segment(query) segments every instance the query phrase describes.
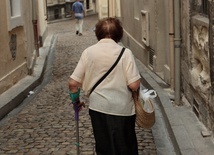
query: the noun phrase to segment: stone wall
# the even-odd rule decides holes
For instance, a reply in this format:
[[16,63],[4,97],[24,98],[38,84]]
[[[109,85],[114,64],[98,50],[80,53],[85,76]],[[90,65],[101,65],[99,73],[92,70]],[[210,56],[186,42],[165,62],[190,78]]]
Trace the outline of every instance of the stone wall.
[[206,22],[206,19],[203,20],[203,17],[198,16],[194,16],[192,19],[192,39],[191,50],[192,48],[191,55],[191,66],[190,70],[191,74],[191,84],[195,90],[199,93],[204,100],[207,101],[209,100],[210,89],[211,87],[210,78],[210,74],[209,55],[208,40],[209,32],[209,28]]
[[198,118],[206,125],[208,129],[214,131],[214,122],[213,124],[214,116],[214,109],[213,107],[214,103],[212,103],[214,97],[211,94],[211,90],[210,61],[209,38],[209,19],[206,14],[202,14],[202,0],[196,0],[190,1],[182,0],[182,44],[181,64],[182,64],[181,74],[182,82],[181,86],[183,94],[187,99],[191,105],[193,110]]
[[[32,50],[33,52],[33,44],[34,46],[33,37],[34,39],[33,32],[32,22],[29,17],[32,15],[31,10],[31,1],[23,0],[20,7],[17,6],[16,9],[18,10],[15,15],[15,16],[11,14],[11,7],[13,3],[3,0],[5,1],[0,1],[2,8],[0,12],[1,16],[0,19],[1,23],[0,30],[1,37],[0,38],[0,49],[1,53],[0,60],[0,95],[6,91],[18,82],[23,78],[28,75],[28,61],[30,61]],[[15,6],[20,3],[17,2],[13,4]]]

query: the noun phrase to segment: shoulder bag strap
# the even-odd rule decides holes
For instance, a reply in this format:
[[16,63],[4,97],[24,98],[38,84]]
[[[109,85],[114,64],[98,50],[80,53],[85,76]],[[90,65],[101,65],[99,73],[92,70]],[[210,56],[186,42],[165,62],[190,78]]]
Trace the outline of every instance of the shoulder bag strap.
[[125,50],[124,46],[123,49],[122,49],[120,54],[115,62],[111,67],[99,80],[92,88],[89,94],[90,95],[97,86],[103,81],[114,68],[117,64],[122,56]]

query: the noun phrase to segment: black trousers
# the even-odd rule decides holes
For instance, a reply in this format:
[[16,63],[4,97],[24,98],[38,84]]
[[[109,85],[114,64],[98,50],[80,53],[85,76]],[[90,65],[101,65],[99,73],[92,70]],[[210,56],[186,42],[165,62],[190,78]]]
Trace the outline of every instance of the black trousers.
[[96,151],[97,155],[138,155],[138,148],[136,135],[135,130],[135,120],[136,116],[135,115],[131,116],[119,116],[109,115],[98,112],[91,110],[89,110],[89,112],[91,119],[96,145]]

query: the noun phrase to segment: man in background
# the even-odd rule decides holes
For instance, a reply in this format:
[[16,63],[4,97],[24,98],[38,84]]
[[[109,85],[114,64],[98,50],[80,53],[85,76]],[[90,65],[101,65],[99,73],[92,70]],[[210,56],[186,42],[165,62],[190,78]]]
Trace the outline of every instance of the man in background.
[[85,12],[83,4],[79,1],[81,0],[77,0],[75,1],[77,2],[73,3],[72,8],[72,15],[76,20],[76,26],[75,24],[76,30],[76,35],[82,36],[80,35],[82,35],[83,23],[83,19],[85,15]]

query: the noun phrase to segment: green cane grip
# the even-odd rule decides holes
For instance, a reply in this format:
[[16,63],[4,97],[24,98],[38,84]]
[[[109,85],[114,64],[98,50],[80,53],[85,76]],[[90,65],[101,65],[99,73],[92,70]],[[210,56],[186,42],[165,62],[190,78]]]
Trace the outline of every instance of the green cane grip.
[[80,91],[80,87],[77,92],[73,93],[69,91],[69,95],[72,101],[73,102],[77,102],[79,99]]

